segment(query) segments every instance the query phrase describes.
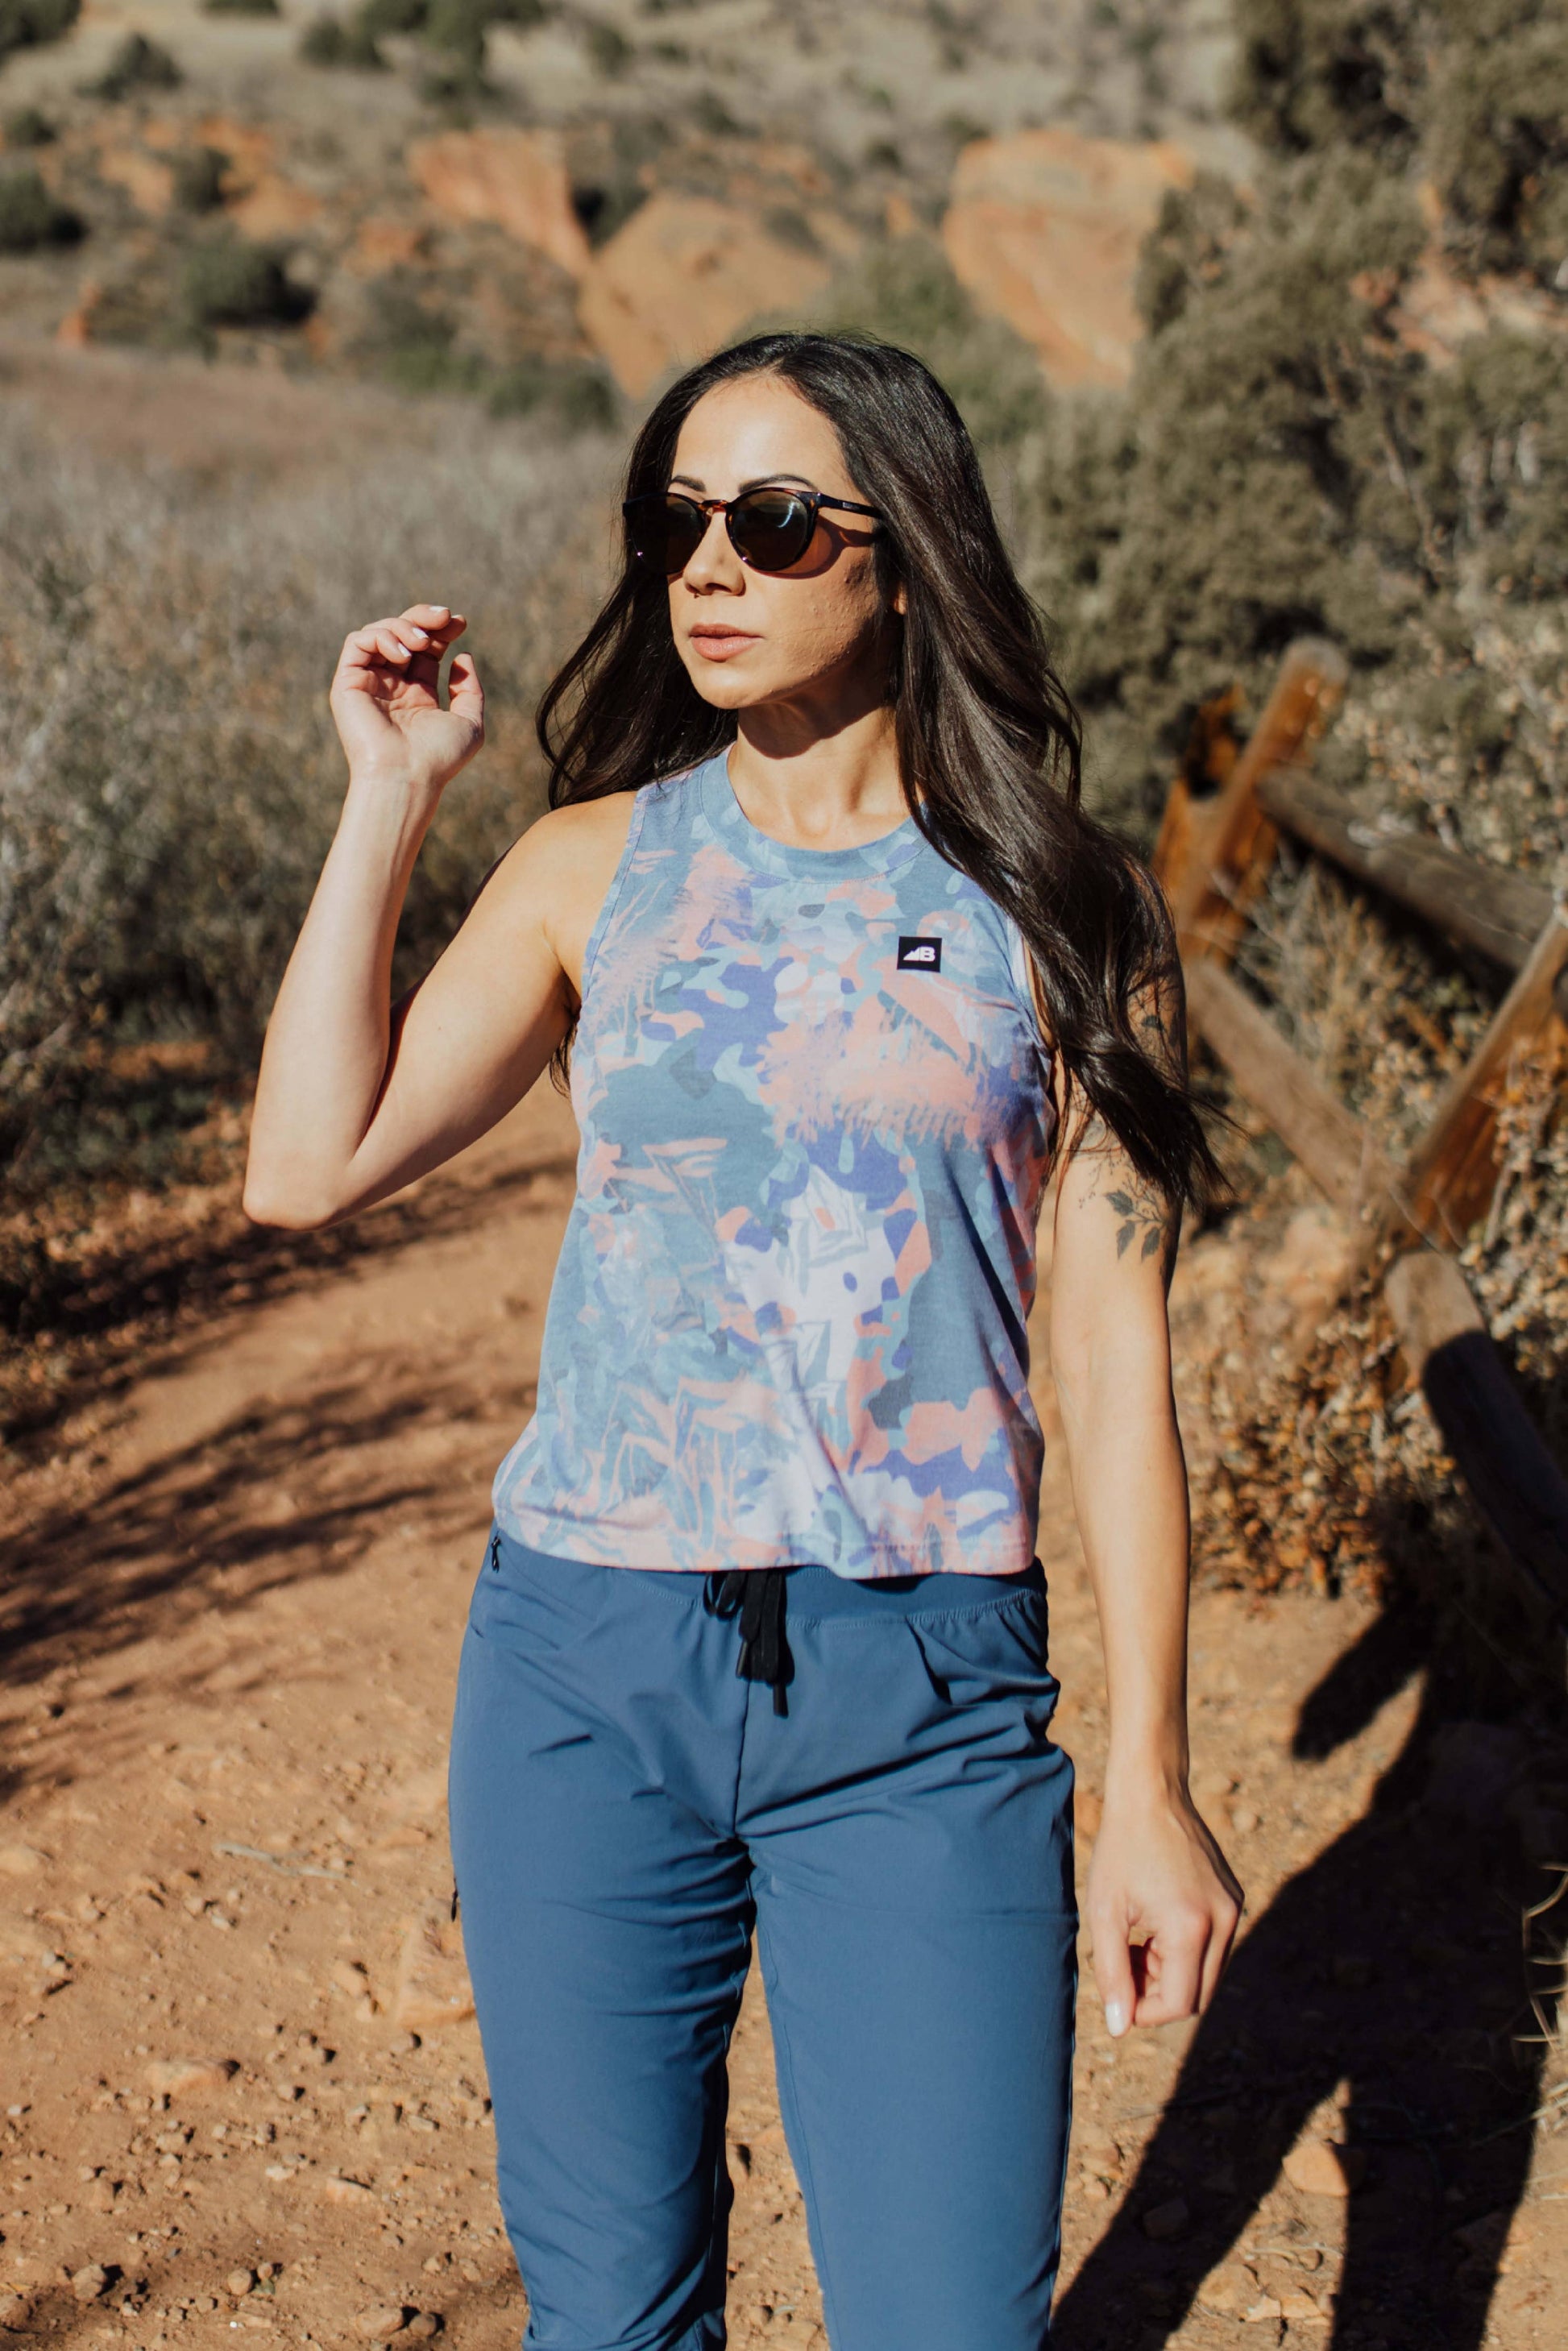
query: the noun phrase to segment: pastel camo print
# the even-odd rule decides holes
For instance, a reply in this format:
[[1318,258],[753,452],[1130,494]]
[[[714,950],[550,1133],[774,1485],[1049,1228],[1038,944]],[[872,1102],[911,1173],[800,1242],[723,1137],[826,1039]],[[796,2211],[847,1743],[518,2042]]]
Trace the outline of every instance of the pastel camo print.
[[1030,1011],[1022,943],[1009,917],[929,846],[912,820],[866,847],[830,852],[791,848],[757,831],[738,808],[722,752],[692,772],[638,790],[625,851],[589,943],[571,1083],[580,1138],[576,1192],[548,1307],[536,1415],[496,1473],[494,1508],[504,1529],[536,1550],[601,1563],[692,1571],[814,1562],[850,1578],[1019,1571],[1035,1552],[1042,1438],[1027,1387],[1036,1227],[1054,1128],[1049,1064]]

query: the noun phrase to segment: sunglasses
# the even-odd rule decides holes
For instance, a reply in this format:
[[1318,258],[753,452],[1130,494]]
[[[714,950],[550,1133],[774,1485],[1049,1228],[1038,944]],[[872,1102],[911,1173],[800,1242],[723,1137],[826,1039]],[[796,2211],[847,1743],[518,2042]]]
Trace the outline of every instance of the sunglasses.
[[818,492],[765,486],[746,491],[729,500],[700,499],[677,492],[643,494],[622,502],[629,548],[639,565],[667,579],[683,571],[706,536],[712,513],[724,513],[728,538],[743,564],[761,573],[786,571],[804,556],[815,535],[819,512],[826,508],[882,519],[878,509],[852,501],[833,498]]

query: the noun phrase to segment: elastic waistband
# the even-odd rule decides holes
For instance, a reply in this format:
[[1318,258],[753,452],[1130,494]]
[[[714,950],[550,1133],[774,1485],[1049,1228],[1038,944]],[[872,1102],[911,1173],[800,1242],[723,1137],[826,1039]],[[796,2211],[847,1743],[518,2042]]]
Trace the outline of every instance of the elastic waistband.
[[[1011,1574],[932,1573],[905,1577],[851,1579],[818,1564],[806,1563],[786,1567],[789,1618],[797,1625],[832,1619],[866,1621],[973,1614],[1002,1604],[1024,1592],[1045,1590],[1044,1569],[1037,1557],[1026,1569]],[[633,1579],[641,1586],[684,1604],[700,1604],[714,1572],[637,1568],[591,1562],[536,1552],[496,1523],[491,1533],[504,1552],[563,1571],[570,1576],[601,1574]],[[765,1570],[737,1572],[762,1574]]]

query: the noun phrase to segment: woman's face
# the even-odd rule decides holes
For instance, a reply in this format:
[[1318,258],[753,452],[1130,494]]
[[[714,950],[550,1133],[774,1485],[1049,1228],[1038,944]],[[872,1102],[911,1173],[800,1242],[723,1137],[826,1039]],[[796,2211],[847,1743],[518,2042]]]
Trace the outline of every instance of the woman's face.
[[[864,696],[868,677],[881,678],[886,615],[875,577],[873,520],[854,515],[822,512],[806,554],[787,572],[768,575],[745,566],[729,540],[722,514],[713,514],[701,545],[668,588],[674,643],[698,692],[710,705],[728,710]],[[758,484],[798,486],[870,504],[847,469],[834,428],[820,413],[779,378],[757,374],[711,390],[693,409],[681,430],[668,487],[699,498],[728,498]]]

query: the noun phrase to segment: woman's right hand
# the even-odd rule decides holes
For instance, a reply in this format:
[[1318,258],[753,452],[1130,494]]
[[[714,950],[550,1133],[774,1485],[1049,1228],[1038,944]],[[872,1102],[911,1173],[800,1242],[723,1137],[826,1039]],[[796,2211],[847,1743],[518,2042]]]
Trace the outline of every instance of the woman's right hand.
[[436,691],[441,657],[466,626],[465,617],[443,605],[419,603],[396,617],[368,623],[347,636],[330,684],[329,704],[352,777],[364,773],[433,802],[484,741],[484,695],[470,654],[455,654],[448,676],[449,708],[442,709]]

